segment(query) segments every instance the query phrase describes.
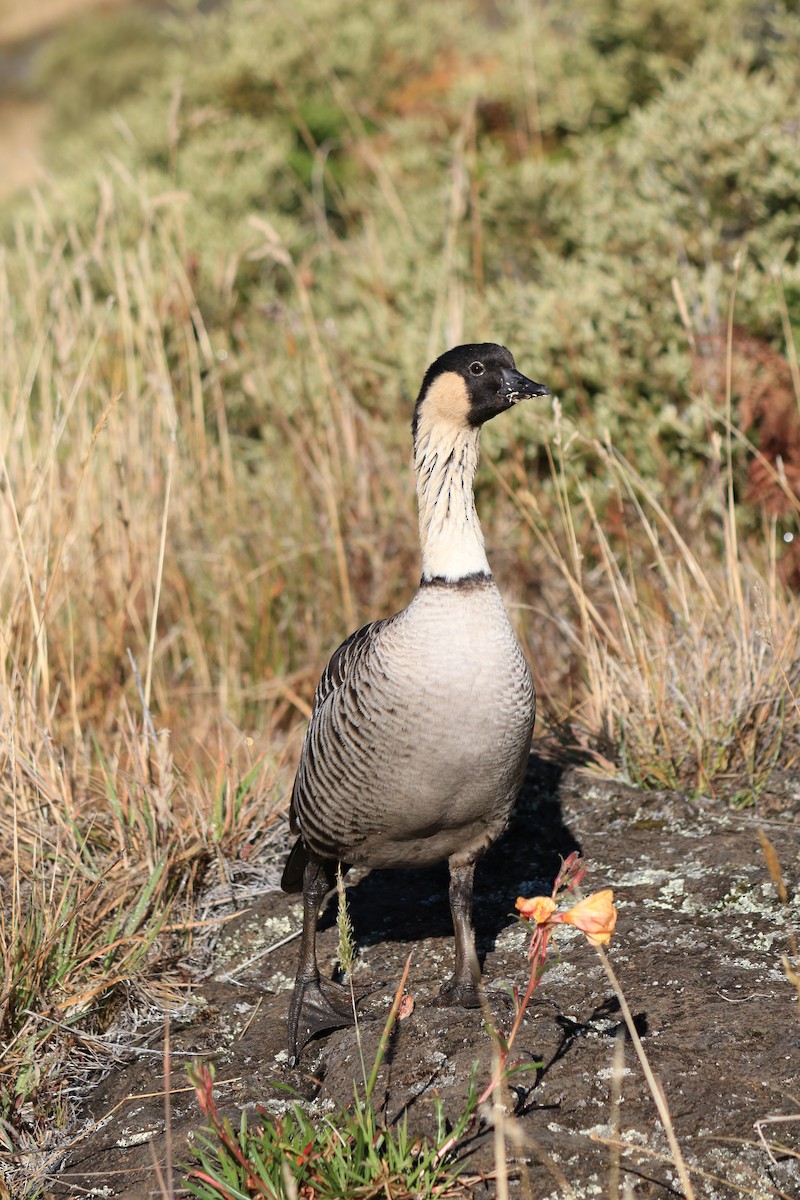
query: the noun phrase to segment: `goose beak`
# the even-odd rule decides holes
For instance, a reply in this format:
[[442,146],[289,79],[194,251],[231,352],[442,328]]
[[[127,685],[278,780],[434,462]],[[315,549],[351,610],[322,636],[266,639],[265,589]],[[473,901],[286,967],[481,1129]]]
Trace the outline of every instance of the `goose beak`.
[[505,368],[502,371],[502,383],[500,391],[501,396],[510,404],[515,404],[524,398],[541,397],[550,395],[550,389],[544,385],[526,377],[515,369]]

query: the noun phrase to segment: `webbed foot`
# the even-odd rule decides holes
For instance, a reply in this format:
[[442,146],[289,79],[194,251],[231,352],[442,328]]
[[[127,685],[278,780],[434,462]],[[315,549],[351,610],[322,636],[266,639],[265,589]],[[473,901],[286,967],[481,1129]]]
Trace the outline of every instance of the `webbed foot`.
[[460,979],[454,974],[441,988],[435,1003],[441,1006],[447,1005],[468,1008],[477,1008],[481,1006],[480,989],[472,979]]
[[[309,980],[297,979],[289,1013],[289,1066],[295,1066],[303,1047],[315,1035],[356,1023],[351,988],[326,979],[318,978]],[[364,994],[355,991],[355,1001],[356,1005]]]

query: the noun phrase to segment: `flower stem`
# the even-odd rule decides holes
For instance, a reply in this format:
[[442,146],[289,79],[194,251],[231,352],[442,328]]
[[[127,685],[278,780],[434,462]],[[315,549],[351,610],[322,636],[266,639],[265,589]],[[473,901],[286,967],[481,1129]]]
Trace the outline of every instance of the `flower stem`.
[[662,1085],[653,1072],[639,1035],[632,1015],[615,972],[603,947],[597,944],[596,948],[607,977],[613,989],[645,1077],[653,1098],[670,1147],[675,1165],[687,1200],[695,1200],[694,1194],[686,1165],[677,1141],[669,1109]]

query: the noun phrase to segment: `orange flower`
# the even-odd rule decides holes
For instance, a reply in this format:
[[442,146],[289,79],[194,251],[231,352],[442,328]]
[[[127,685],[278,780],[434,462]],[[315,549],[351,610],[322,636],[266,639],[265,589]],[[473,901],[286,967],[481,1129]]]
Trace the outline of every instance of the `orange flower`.
[[604,889],[582,900],[565,913],[553,916],[553,921],[570,924],[584,932],[593,945],[608,944],[615,928],[617,917],[617,911],[613,904],[613,890]]
[[538,925],[546,924],[555,912],[556,904],[551,897],[538,896],[531,898],[518,897],[515,906],[523,918]]

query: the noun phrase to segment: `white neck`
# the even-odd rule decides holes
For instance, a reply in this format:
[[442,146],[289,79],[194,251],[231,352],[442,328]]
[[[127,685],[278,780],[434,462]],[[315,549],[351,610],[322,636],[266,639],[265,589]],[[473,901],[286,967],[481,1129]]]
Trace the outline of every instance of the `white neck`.
[[478,460],[479,430],[435,425],[422,421],[417,432],[415,459],[423,579],[441,578],[453,582],[475,573],[491,575],[484,548],[484,541],[474,502],[473,482]]

